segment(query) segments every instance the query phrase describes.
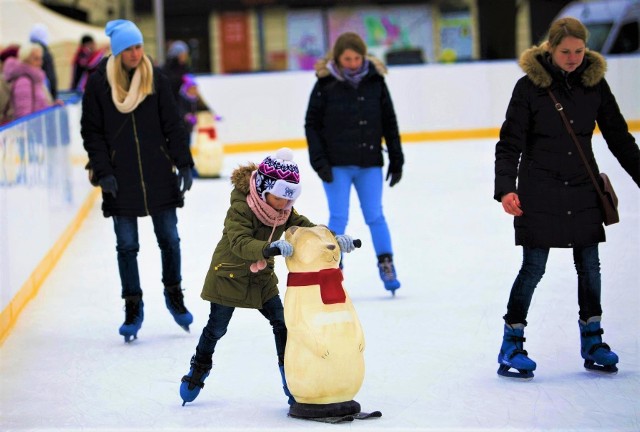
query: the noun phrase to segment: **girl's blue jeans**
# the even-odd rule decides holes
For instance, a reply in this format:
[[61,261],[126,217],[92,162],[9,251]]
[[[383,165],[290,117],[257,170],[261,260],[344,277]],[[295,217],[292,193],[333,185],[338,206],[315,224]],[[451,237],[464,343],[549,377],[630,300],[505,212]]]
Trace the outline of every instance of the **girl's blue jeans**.
[[[235,308],[211,302],[209,319],[200,337],[196,350],[196,361],[207,364],[211,363],[212,358],[217,342],[226,334],[228,326]],[[284,364],[284,354],[286,345],[287,333],[284,317],[284,308],[278,294],[267,301],[259,311],[269,322],[272,327],[273,331],[279,364]]]
[[354,185],[360,202],[360,206],[366,223],[369,227],[376,255],[393,254],[390,233],[383,213],[382,198],[383,183],[381,167],[373,167],[363,168],[355,166],[332,166],[333,179],[331,183],[323,182],[324,189],[327,197],[330,216],[328,225],[329,229],[340,235],[345,233],[349,217],[350,194],[352,185]]
[[[527,325],[526,318],[534,291],[544,274],[549,253],[549,248],[537,248],[523,247],[523,263],[512,287],[507,307],[507,313],[504,317],[505,323],[510,324],[521,323]],[[573,257],[578,279],[578,294],[579,316],[580,320],[587,321],[590,317],[602,315],[601,302],[601,279],[598,244],[573,248]]]

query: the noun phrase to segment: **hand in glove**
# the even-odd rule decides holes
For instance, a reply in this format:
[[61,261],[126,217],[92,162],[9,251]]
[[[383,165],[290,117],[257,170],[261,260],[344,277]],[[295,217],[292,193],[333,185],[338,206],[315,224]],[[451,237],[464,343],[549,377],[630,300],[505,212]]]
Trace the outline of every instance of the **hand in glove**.
[[352,237],[348,235],[337,235],[336,240],[339,246],[341,251],[345,253],[349,253],[356,249]]
[[389,183],[389,187],[394,187],[399,182],[402,177],[402,164],[394,163],[396,162],[391,162],[387,171],[387,180],[392,179]]
[[103,177],[99,180],[99,184],[104,194],[109,193],[115,198],[116,198],[118,187],[116,179],[113,175],[108,175]]
[[293,253],[293,247],[288,241],[284,240],[278,240],[273,242],[268,246],[271,247],[277,247],[280,251],[282,256],[284,257],[288,257],[292,255]]
[[331,183],[333,180],[332,167],[328,165],[324,165],[326,166],[321,167],[317,172],[319,176],[323,181],[327,183]]
[[191,188],[193,182],[193,178],[191,168],[187,166],[185,167],[179,168],[178,175],[178,187],[182,186],[180,192],[183,193]]

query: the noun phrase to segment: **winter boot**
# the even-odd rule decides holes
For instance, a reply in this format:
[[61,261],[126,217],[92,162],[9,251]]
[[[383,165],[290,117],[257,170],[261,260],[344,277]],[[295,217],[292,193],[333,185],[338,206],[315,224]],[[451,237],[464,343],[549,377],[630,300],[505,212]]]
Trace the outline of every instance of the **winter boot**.
[[[498,359],[500,366],[497,373],[502,376],[530,380],[534,376],[533,372],[536,368],[536,363],[528,357],[527,351],[523,349],[523,344],[526,339],[523,337],[524,333],[524,324],[505,324],[503,340]],[[510,367],[519,371],[517,373],[509,371]]]
[[212,367],[212,363],[201,363],[196,361],[195,355],[191,357],[190,366],[190,370],[187,375],[183,376],[180,387],[180,395],[183,400],[182,407],[188,402],[194,401],[200,391],[204,386],[204,381],[208,376]]
[[581,339],[581,357],[585,360],[584,365],[585,369],[601,372],[615,374],[618,370],[616,366],[619,360],[617,355],[613,352],[607,344],[602,342],[602,338],[603,330],[601,329],[599,316],[594,316],[585,321],[579,320],[579,324]]
[[132,339],[137,339],[137,332],[141,327],[144,317],[144,313],[143,311],[144,305],[140,295],[134,296],[125,296],[125,320],[119,329],[119,334],[124,336],[125,342],[129,343]]
[[391,291],[392,295],[395,295],[395,291],[401,286],[399,280],[398,282],[397,277],[391,254],[383,254],[378,256],[378,267],[380,276],[384,284],[385,290]]
[[165,287],[164,291],[165,301],[167,307],[177,324],[182,327],[185,331],[189,332],[189,326],[193,321],[193,316],[186,308],[184,304],[184,297],[180,285],[169,287]]
[[292,406],[295,402],[295,400],[290,392],[287,385],[284,368],[284,365],[280,364],[279,363],[279,368],[282,380],[283,388],[285,394],[288,398],[288,404]]

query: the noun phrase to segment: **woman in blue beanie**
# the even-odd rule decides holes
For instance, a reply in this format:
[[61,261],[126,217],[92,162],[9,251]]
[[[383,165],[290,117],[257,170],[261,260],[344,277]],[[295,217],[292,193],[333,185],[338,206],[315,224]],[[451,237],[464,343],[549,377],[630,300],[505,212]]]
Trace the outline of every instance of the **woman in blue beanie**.
[[166,305],[176,322],[187,331],[194,318],[184,306],[181,284],[181,260],[176,208],[184,205],[184,193],[191,188],[193,162],[188,148],[185,129],[174,102],[167,78],[155,68],[144,52],[142,34],[135,24],[126,20],[114,20],[106,25],[106,34],[110,37],[112,54],[101,62],[86,84],[82,107],[81,132],[93,174],[93,182],[102,188],[102,208],[104,216],[113,218],[118,263],[125,309],[125,320],[119,331],[127,342],[136,337],[143,320],[143,303],[137,261],[139,248],[137,217],[151,216],[162,259],[162,278]]

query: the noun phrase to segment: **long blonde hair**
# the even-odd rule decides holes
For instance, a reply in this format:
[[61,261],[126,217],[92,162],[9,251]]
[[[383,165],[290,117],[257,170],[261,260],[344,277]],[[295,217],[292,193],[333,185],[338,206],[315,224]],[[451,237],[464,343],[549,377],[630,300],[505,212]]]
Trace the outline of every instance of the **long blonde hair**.
[[[121,53],[114,57],[114,77],[116,94],[119,101],[123,101],[127,96],[131,83],[129,75],[122,63]],[[153,67],[150,61],[146,55],[143,55],[141,62],[137,67],[140,73],[141,78],[139,91],[141,95],[146,96],[154,93],[153,78]]]

